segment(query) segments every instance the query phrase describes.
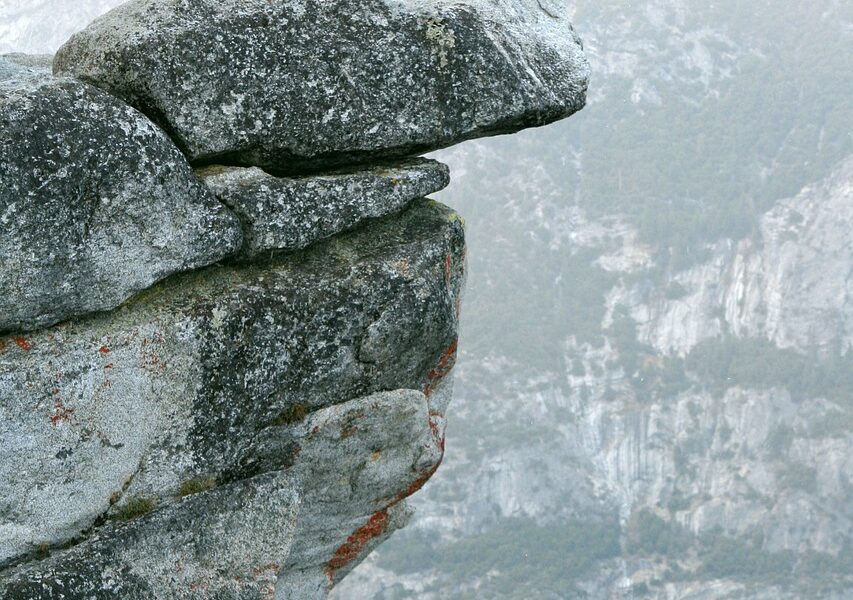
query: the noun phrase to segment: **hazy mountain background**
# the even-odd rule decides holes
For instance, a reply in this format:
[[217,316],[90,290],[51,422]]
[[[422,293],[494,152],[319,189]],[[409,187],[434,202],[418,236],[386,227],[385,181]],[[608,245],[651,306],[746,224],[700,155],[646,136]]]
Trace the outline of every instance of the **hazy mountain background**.
[[0,0],[0,53],[19,52],[34,54],[54,53],[71,35],[108,10],[123,3],[125,0]]
[[[396,535],[343,583],[337,598],[651,598],[672,600],[853,598],[853,232],[853,4],[847,0],[647,0],[583,0],[568,3],[576,27],[584,39],[593,69],[589,106],[569,121],[512,136],[467,143],[436,155],[452,166],[454,182],[440,198],[464,213],[468,226],[469,274],[454,405],[451,410],[445,465],[413,502],[418,511],[410,527]],[[0,1],[0,51],[53,52],[67,36],[117,1]]]

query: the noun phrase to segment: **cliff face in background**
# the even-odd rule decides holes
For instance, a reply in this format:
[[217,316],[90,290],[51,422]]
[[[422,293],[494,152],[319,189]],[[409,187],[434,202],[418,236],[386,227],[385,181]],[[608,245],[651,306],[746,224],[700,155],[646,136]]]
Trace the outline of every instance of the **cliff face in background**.
[[339,598],[560,598],[751,599],[848,598],[851,593],[851,397],[850,317],[853,279],[851,172],[853,113],[848,53],[853,15],[847,2],[666,2],[574,2],[572,16],[585,44],[593,72],[588,107],[568,122],[509,138],[473,142],[435,155],[454,167],[454,183],[440,197],[466,212],[469,245],[488,245],[490,252],[471,254],[456,390],[443,469],[416,500],[417,518],[350,576],[336,592]]
[[[426,197],[448,184],[448,167],[413,155],[475,137],[511,132],[567,117],[584,106],[589,73],[580,42],[569,22],[532,1],[443,3],[277,1],[265,3],[133,0],[106,14],[67,42],[55,56],[0,55],[0,442],[0,596],[13,600],[321,598],[411,515],[405,501],[432,477],[444,458],[446,413],[451,398],[466,255],[462,218],[452,210]],[[18,10],[3,23],[25,23],[30,12]]]

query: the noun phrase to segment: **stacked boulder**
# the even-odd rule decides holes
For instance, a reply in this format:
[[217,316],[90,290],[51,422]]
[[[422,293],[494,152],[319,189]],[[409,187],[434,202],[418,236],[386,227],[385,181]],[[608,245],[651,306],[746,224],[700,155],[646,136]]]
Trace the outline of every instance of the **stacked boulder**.
[[461,218],[448,208],[425,198],[450,182],[447,167],[417,154],[477,136],[506,133],[564,118],[583,107],[588,73],[579,41],[558,11],[535,0],[133,0],[102,17],[69,41],[54,57],[0,56],[0,597],[5,599],[320,598],[373,548],[407,520],[405,500],[437,470],[444,451],[444,419],[456,349],[465,249]]

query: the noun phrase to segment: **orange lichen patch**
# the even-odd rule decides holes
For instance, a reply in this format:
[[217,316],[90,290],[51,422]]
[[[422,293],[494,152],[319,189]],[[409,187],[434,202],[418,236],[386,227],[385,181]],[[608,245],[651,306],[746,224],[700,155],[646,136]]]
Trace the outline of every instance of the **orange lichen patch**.
[[429,382],[425,385],[424,392],[426,396],[430,395],[437,384],[450,373],[455,365],[458,346],[458,337],[441,355],[437,364],[427,375]]
[[[409,485],[407,489],[396,497],[393,504],[396,504],[417,492],[422,488],[437,471],[441,464],[443,459],[443,455],[436,464],[423,472],[418,478]],[[444,443],[442,439],[440,446],[443,451]]]
[[110,353],[110,349],[106,346],[102,346],[99,348],[99,352],[102,354],[106,354]]
[[358,425],[355,423],[359,420],[363,419],[365,415],[363,410],[357,410],[345,416],[341,425],[341,430],[340,439],[345,439],[353,435],[359,431]]
[[438,434],[438,429],[437,424],[433,430],[433,423],[430,419],[430,427],[436,437],[436,442],[441,453],[439,459],[435,465],[422,472],[404,491],[396,496],[392,502],[391,507],[420,490],[437,471],[442,463],[445,452],[445,436],[442,434]]
[[452,269],[452,258],[449,253],[446,257],[444,262],[445,280],[446,285],[449,286],[451,281]]
[[31,351],[31,345],[27,339],[23,337],[13,337],[15,343],[21,350],[26,351]]
[[445,377],[452,369],[455,364],[455,360],[458,347],[458,338],[443,352],[435,368],[431,370],[428,376],[431,380],[436,380]]
[[4,340],[0,340],[0,353],[2,353],[4,352],[6,347],[6,343]]
[[54,415],[49,418],[51,425],[55,427],[62,422],[70,422],[73,416],[74,409],[70,407],[66,407],[60,400],[55,401]]
[[167,363],[158,354],[158,348],[155,346],[162,346],[165,342],[165,336],[159,332],[155,332],[150,339],[147,337],[142,340],[142,348],[140,356],[140,368],[150,372],[164,372],[167,368]]
[[144,351],[140,360],[140,367],[145,370],[152,372],[164,372],[168,366],[166,364],[158,355],[152,351]]
[[371,462],[375,462],[381,458],[382,452],[381,450],[376,450],[371,453],[369,459]]
[[[387,530],[389,521],[388,510],[398,504],[403,500],[420,490],[437,471],[443,461],[445,448],[445,438],[439,429],[439,424],[434,419],[444,418],[442,413],[430,409],[429,416],[429,426],[434,436],[441,453],[439,459],[435,465],[425,470],[402,492],[393,498],[387,507],[371,516],[367,523],[358,529],[347,538],[346,542],[337,549],[325,567],[325,573],[330,583],[334,583],[335,577],[338,571],[358,558],[372,540],[380,536]],[[379,460],[382,450],[376,450],[370,455],[370,460]],[[455,343],[452,347],[455,354]]]
[[337,549],[327,564],[325,572],[330,582],[334,581],[337,571],[346,566],[356,559],[372,540],[382,535],[388,527],[388,513],[386,508],[372,515],[367,523],[350,535],[344,544]]
[[428,425],[432,433],[434,438],[442,451],[444,451],[444,437],[440,427],[439,419],[444,420],[444,415],[438,411],[429,410]]
[[113,363],[110,363],[106,365],[105,364],[104,369],[112,369],[114,367]]

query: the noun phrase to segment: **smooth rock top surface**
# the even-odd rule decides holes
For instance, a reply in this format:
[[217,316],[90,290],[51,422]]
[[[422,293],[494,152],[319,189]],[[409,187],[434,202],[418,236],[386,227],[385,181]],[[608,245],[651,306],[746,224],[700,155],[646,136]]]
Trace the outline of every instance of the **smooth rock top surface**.
[[[0,597],[18,599],[47,582],[42,598],[207,598],[194,583],[203,578],[220,586],[257,568],[289,576],[294,590],[304,585],[317,590],[339,579],[372,541],[393,529],[390,512],[377,517],[383,524],[347,547],[348,537],[362,529],[378,511],[387,511],[421,486],[437,467],[443,445],[444,381],[455,361],[459,303],[464,271],[464,238],[459,216],[439,204],[423,199],[399,215],[390,216],[296,254],[249,266],[215,266],[169,279],[115,311],[78,320],[31,335],[0,338]],[[381,391],[411,389],[392,403],[363,404],[347,410],[338,406]],[[315,450],[321,414],[336,414],[335,434]],[[261,556],[280,539],[275,570],[262,562],[246,567],[246,556]],[[295,500],[281,488],[294,489],[307,504],[297,524],[292,521]],[[110,524],[150,512],[150,522],[127,529]],[[37,560],[40,547],[59,553],[49,561]],[[188,495],[210,498],[192,507]],[[264,496],[274,492],[281,502],[266,503]],[[304,471],[303,484],[286,483]],[[248,592],[228,598],[258,598]]]
[[[13,61],[0,59],[0,291],[0,332],[43,327],[74,316],[115,308],[130,296],[170,274],[210,264],[239,249],[242,236],[238,220],[199,183],[188,163],[168,137],[142,114],[93,86],[67,78],[55,78],[42,68],[21,66],[20,56]],[[28,61],[39,66],[41,58]]]
[[589,71],[579,39],[555,2],[538,0],[422,0],[132,0],[108,13],[71,39],[55,56],[55,72],[75,75],[110,92],[138,108],[162,126],[194,162],[245,165],[292,173],[337,165],[417,154],[475,137],[511,132],[565,118],[584,106]]
[[414,200],[443,189],[449,182],[449,168],[435,160],[415,159],[393,165],[379,166],[353,171],[298,177],[275,177],[258,168],[225,167],[215,166],[199,170],[197,174],[219,200],[231,208],[243,223],[244,241],[240,256],[249,259],[277,250],[298,250],[318,241],[354,227],[366,219],[381,217],[401,210]]

